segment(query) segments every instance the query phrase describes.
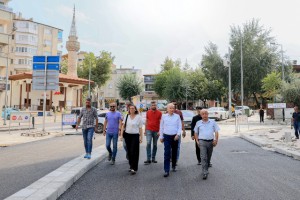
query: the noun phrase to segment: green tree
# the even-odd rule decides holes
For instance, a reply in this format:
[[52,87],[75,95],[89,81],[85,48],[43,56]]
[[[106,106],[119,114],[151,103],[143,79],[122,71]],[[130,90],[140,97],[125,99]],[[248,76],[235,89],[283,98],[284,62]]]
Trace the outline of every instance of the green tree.
[[180,59],[178,59],[175,61],[174,62],[171,58],[167,57],[166,57],[163,64],[161,64],[161,72],[167,71],[175,67],[179,68],[181,67],[181,63]]
[[222,82],[226,83],[228,71],[224,66],[223,64],[223,60],[218,51],[218,49],[217,45],[211,42],[209,42],[208,46],[207,46],[204,48],[205,52],[202,56],[201,66],[203,70],[204,74],[206,74],[207,77],[212,80],[219,80]]
[[290,103],[294,103],[296,105],[300,106],[300,81],[299,79],[295,79],[290,82],[291,83],[285,82],[283,83],[281,89],[281,94],[286,102]]
[[119,91],[119,95],[124,99],[126,99],[130,101],[131,103],[131,97],[135,96],[141,93],[143,88],[143,81],[140,79],[134,74],[125,74],[118,80],[117,84],[117,88]]
[[100,51],[100,56],[98,57],[95,56],[94,53],[89,53],[85,55],[85,58],[83,62],[83,66],[79,68],[78,69],[78,76],[81,78],[89,79],[89,71],[91,67],[91,80],[95,82],[95,84],[90,86],[92,89],[96,86],[100,87],[105,84],[105,82],[110,78],[111,70],[111,66],[112,68],[114,58],[111,53],[110,53],[106,51],[102,51],[101,53]]
[[258,106],[259,103],[257,98],[256,93],[262,93],[262,79],[269,73],[277,69],[275,67],[279,62],[280,56],[277,51],[277,47],[269,44],[276,42],[275,40],[271,35],[271,30],[264,27],[265,26],[260,25],[259,20],[253,19],[245,23],[242,27],[238,26],[232,26],[230,36],[230,45],[232,49],[231,56],[232,84],[232,88],[236,93],[240,93],[241,77],[241,42],[242,44],[243,61],[244,87],[244,96],[247,97],[254,95]]
[[280,91],[282,85],[281,74],[282,73],[275,72],[271,72],[273,73],[269,73],[262,81],[262,91],[264,92],[263,95],[264,97],[273,99]]
[[68,60],[67,59],[63,59],[61,63],[61,73],[66,75],[68,71]]

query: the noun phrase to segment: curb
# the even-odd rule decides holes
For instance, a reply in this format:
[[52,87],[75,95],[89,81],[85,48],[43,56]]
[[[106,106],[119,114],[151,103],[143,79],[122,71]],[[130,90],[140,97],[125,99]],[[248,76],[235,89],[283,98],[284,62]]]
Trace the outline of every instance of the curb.
[[241,133],[240,136],[242,138],[249,142],[250,142],[260,147],[266,147],[271,148],[272,146],[272,144],[261,140],[255,140],[254,137],[246,135]]
[[57,169],[38,180],[27,187],[6,198],[5,200],[50,200],[55,200],[61,195],[69,188],[83,175],[99,163],[106,158],[107,152],[105,145],[101,145],[101,146],[93,150],[92,158],[89,160],[83,158],[84,154],[83,155],[72,160],[66,163]]
[[289,150],[290,149],[286,147],[282,147],[277,145],[273,145],[270,143],[262,141],[258,139],[255,139],[254,137],[243,134],[240,134],[240,137],[245,140],[256,145],[260,147],[266,147],[271,148],[273,147],[275,152],[291,157],[295,159],[296,160],[300,160],[300,152],[293,151]]

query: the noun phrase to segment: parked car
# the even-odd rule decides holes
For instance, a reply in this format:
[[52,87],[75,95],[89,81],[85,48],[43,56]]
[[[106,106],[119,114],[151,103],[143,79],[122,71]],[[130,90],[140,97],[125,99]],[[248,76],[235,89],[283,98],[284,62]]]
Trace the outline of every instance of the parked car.
[[235,112],[234,115],[238,115],[236,116],[241,115],[242,115],[242,108],[245,110],[249,109],[247,110],[249,110],[249,114],[248,117],[254,115],[254,111],[250,108],[247,106],[242,106],[244,107],[240,106],[236,106],[235,108]]
[[19,112],[19,109],[15,108],[5,108],[7,109],[3,108],[2,115],[3,120],[4,118],[4,114],[6,111],[6,119],[9,120],[10,120],[11,111],[12,112]]
[[[99,110],[97,111],[98,119],[98,130],[97,128],[96,133],[103,133],[104,122],[106,115],[106,114],[108,111]],[[78,116],[80,113],[82,109],[82,107],[76,107],[78,108],[74,108],[71,110],[71,114],[76,114]],[[81,122],[79,126],[82,126],[82,119]],[[75,126],[77,125],[72,125],[73,128],[77,127]]]
[[228,110],[227,110],[223,107],[212,107],[208,109],[208,117],[212,119],[219,120],[217,121],[221,120],[230,118],[229,117],[229,113]]
[[190,110],[181,110],[182,114],[183,114],[184,122],[185,129],[191,129],[191,124],[193,116],[197,115],[192,111]]

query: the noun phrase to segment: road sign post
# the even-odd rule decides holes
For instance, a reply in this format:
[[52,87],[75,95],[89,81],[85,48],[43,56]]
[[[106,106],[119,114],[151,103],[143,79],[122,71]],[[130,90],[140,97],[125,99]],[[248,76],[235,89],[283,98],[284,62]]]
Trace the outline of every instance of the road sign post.
[[46,103],[47,99],[46,96],[46,92],[52,90],[57,90],[59,85],[59,67],[60,57],[58,56],[33,56],[33,80],[32,78],[33,86],[33,90],[42,90],[44,95],[43,96],[43,127],[42,132],[45,133],[45,119]]

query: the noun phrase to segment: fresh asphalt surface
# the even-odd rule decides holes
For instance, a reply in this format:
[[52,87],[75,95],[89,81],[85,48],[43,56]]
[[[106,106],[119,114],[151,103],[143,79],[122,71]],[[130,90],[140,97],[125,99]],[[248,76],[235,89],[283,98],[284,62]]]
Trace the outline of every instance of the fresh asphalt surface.
[[214,150],[212,160],[213,165],[207,180],[202,180],[201,173],[201,166],[196,165],[196,159],[193,142],[182,143],[181,155],[177,172],[171,172],[168,178],[163,178],[163,146],[160,144],[158,148],[157,164],[153,164],[146,166],[143,163],[145,159],[145,139],[141,149],[139,171],[135,176],[131,175],[128,171],[129,166],[125,158],[124,150],[120,149],[117,156],[116,165],[112,166],[105,160],[100,163],[82,177],[64,194],[60,198],[60,200],[69,200],[78,199],[82,200],[111,199],[131,199],[135,200],[148,199],[234,199],[295,199],[299,200],[300,196],[300,162],[291,158],[269,151],[264,150],[237,137],[224,137],[220,139],[218,146]]
[[[57,137],[49,139],[8,147],[0,148],[0,199],[3,199],[28,186],[32,183],[46,175],[72,159],[84,153],[84,151],[82,135],[74,135],[70,136]],[[97,134],[94,143],[94,147],[99,147],[99,145],[104,143],[103,136]]]

